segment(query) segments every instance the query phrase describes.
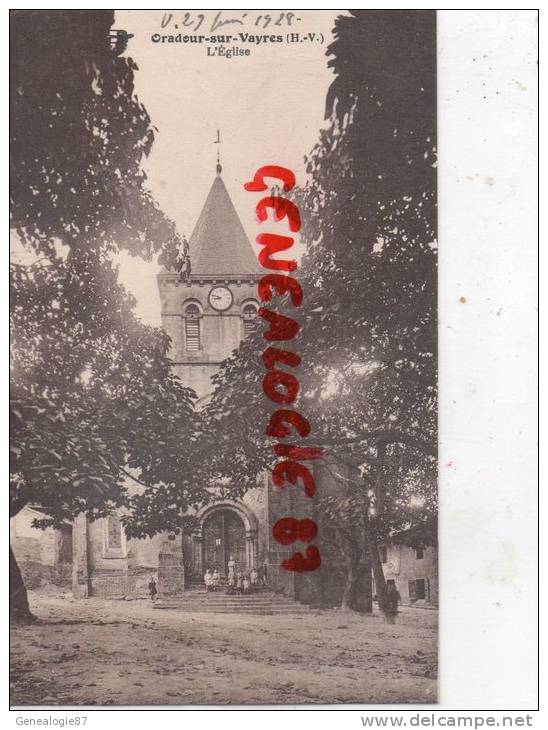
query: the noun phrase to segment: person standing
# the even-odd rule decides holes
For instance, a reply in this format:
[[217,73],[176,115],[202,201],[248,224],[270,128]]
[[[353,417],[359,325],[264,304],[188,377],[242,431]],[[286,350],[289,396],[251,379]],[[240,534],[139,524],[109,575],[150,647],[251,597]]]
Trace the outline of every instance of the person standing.
[[204,583],[207,591],[209,592],[212,588],[212,576],[209,568],[205,570],[204,579]]
[[256,588],[257,584],[258,584],[259,576],[257,569],[253,567],[250,572],[250,580],[252,589]]
[[385,589],[383,604],[381,608],[387,622],[394,624],[396,616],[398,612],[398,606],[401,600],[401,596],[394,583],[388,583]]
[[236,563],[232,554],[230,554],[227,566],[228,569],[227,576],[230,579],[231,574],[235,580]]
[[237,576],[237,581],[236,583],[238,592],[241,593],[243,592],[243,576],[242,572],[239,572]]
[[153,602],[155,601],[158,593],[157,589],[157,585],[155,580],[153,576],[152,576],[148,584],[148,587],[151,600]]

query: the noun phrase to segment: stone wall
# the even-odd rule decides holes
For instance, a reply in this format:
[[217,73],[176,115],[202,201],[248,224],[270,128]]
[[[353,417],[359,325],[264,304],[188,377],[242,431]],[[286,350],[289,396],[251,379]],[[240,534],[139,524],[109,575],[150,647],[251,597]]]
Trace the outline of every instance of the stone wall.
[[46,584],[54,584],[60,586],[70,586],[71,578],[72,544],[72,529],[69,525],[61,530],[50,528],[43,530],[32,527],[33,520],[43,518],[43,514],[27,507],[10,521],[10,538],[13,551],[27,588],[34,589]]
[[[81,534],[79,559],[81,573],[80,582],[83,583],[83,573],[87,567],[88,595],[115,599],[148,597],[148,582],[153,575],[158,580],[158,559],[160,547],[166,538],[165,533],[156,535],[152,538],[127,539],[123,533],[118,547],[114,549],[110,548],[108,542],[108,525],[106,519],[99,519],[84,525],[81,520],[80,529]],[[85,596],[85,591],[81,588],[76,591],[80,598]],[[84,549],[83,544],[84,540],[87,547],[87,554],[83,554]]]
[[267,474],[260,475],[260,486],[247,492],[244,496],[242,501],[254,513],[257,523],[257,546],[255,558],[257,566],[264,564],[267,556],[267,547],[269,531],[267,481]]
[[272,535],[272,526],[283,517],[295,515],[291,503],[291,493],[296,487],[288,487],[284,489],[277,488],[272,482],[270,476],[266,476],[267,484],[268,516],[268,532],[266,536],[266,550],[265,561],[267,569],[267,578],[269,586],[276,592],[283,593],[291,598],[295,598],[295,575],[281,568],[282,561],[292,556],[293,551],[290,546],[283,546],[276,542]]
[[[287,546],[281,545],[273,538],[272,528],[277,521],[283,517],[292,517],[299,520],[307,518],[317,521],[314,498],[306,497],[299,479],[298,485],[288,485],[278,489],[268,477],[268,523],[269,527],[267,536],[268,574],[269,583],[274,589],[303,602],[313,606],[324,605],[326,600],[324,589],[324,576],[326,569],[325,565],[314,571],[301,573],[291,572],[282,568],[283,561],[289,558],[297,552],[304,554],[308,545],[299,541]],[[319,535],[311,544],[315,545],[322,555],[321,529]],[[312,465],[308,462],[309,469],[313,469]]]
[[[211,376],[217,371],[219,364],[237,348],[244,335],[242,312],[244,305],[252,301],[257,303],[256,285],[254,281],[237,280],[225,281],[216,279],[193,281],[189,283],[178,281],[178,277],[170,273],[162,272],[157,276],[162,309],[162,326],[171,339],[170,356],[174,363],[174,371],[186,386],[194,389],[200,398],[212,392]],[[185,340],[185,307],[190,303],[196,303],[200,310],[200,349],[196,351],[187,351]],[[233,295],[233,304],[229,310],[221,314],[211,308],[208,298],[211,288],[217,284],[223,284],[229,287]]]
[[93,570],[90,577],[90,596],[111,599],[142,598],[149,597],[148,583],[153,576],[158,583],[158,577],[157,572],[146,568],[131,568],[125,571],[115,570]]

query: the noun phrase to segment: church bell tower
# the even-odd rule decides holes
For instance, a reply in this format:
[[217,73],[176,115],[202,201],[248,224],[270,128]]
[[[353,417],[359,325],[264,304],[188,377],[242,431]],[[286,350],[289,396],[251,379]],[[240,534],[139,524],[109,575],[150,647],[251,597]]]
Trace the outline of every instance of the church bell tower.
[[199,398],[198,405],[212,392],[211,378],[221,364],[241,342],[256,316],[258,307],[256,286],[262,272],[222,178],[222,168],[217,155],[216,175],[189,242],[191,273],[185,280],[175,271],[162,270],[157,276],[161,303],[162,326],[173,342],[170,356],[174,363],[174,370],[185,385],[194,389]]

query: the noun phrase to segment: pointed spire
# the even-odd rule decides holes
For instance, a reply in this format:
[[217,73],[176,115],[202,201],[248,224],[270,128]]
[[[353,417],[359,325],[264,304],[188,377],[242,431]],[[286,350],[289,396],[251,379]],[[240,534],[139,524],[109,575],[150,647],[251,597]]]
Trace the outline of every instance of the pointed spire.
[[218,163],[217,173],[197,223],[190,239],[190,255],[192,263],[192,277],[202,277],[228,276],[232,277],[261,276],[263,272],[257,261],[254,251],[231,200],[220,173],[220,163]]

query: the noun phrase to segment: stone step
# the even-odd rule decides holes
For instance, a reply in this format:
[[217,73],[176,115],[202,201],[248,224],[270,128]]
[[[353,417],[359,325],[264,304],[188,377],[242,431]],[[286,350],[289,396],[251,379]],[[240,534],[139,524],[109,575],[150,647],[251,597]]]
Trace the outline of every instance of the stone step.
[[201,601],[207,601],[211,602],[227,600],[251,601],[279,601],[294,600],[282,594],[233,594],[221,592],[217,593],[200,593],[192,591],[183,591],[180,595],[174,596],[165,596],[165,599],[160,596],[160,600],[182,600]]
[[174,597],[157,600],[154,605],[168,603],[184,603],[185,605],[200,606],[287,606],[298,606],[303,605],[296,601],[292,601],[288,599],[275,601],[258,601],[242,600],[226,598],[224,601],[195,601],[184,598]]
[[[206,593],[209,595],[213,595],[217,593],[225,593],[228,587],[226,584],[221,584],[217,590],[207,591],[203,583],[201,584],[194,584],[185,584],[185,592],[200,593]],[[261,595],[265,594],[269,595],[273,595],[272,591],[265,587],[256,587],[250,595]]]
[[225,605],[242,606],[246,605],[255,606],[263,606],[302,605],[297,602],[288,599],[284,600],[280,599],[272,601],[268,600],[259,600],[261,601],[241,599],[241,600],[228,598],[224,600],[209,601],[205,600],[195,601],[191,599],[181,598],[167,598],[160,599],[154,604],[178,604],[202,606],[206,605],[210,606],[221,605]]
[[280,615],[303,614],[309,612],[305,606],[299,605],[286,607],[282,606],[264,607],[257,607],[249,606],[245,607],[207,606],[183,605],[179,604],[167,605],[162,605],[158,604],[153,607],[157,610],[164,610],[168,609],[183,613],[215,613],[238,614],[265,615]]
[[154,605],[155,609],[168,609],[186,612],[244,613],[265,615],[299,613],[306,613],[309,609],[300,603],[280,594],[273,594],[229,595],[222,593],[203,592],[203,593],[185,591],[183,595],[158,600]]
[[264,602],[292,601],[292,599],[286,596],[273,596],[226,594],[208,595],[210,594],[194,595],[186,592],[176,596],[160,596],[158,600],[175,600],[179,601],[184,600],[196,602],[208,602],[212,603],[225,600],[245,602],[243,601]]

